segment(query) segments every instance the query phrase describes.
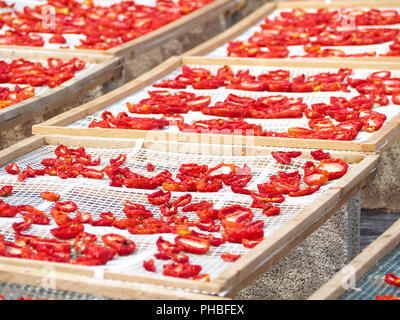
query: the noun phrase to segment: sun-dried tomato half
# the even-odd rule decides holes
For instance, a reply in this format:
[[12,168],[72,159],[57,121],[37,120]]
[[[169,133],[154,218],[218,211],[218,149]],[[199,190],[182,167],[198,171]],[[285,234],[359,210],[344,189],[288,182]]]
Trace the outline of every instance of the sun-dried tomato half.
[[166,203],[170,200],[171,196],[171,192],[170,191],[166,192],[159,190],[154,193],[150,194],[147,194],[148,201],[152,204],[157,206],[162,205]]
[[186,206],[191,202],[192,198],[191,194],[188,194],[184,195],[179,197],[179,198],[169,204],[173,207],[182,207]]
[[400,93],[396,93],[392,94],[392,102],[397,105],[400,105]]
[[77,210],[78,208],[78,206],[72,201],[66,201],[64,202],[56,202],[54,208],[55,208],[61,211],[66,212],[73,212]]
[[[328,181],[329,177],[327,172],[317,172],[312,174],[306,175],[304,177],[304,181],[306,184],[311,186],[312,185],[318,184],[320,185],[324,184]],[[297,191],[292,191],[295,192]]]
[[67,240],[72,239],[79,235],[80,233],[84,231],[84,227],[83,224],[77,224],[71,223],[71,224],[52,229],[50,231],[54,237],[64,240]]
[[197,275],[193,277],[192,276],[192,280],[203,282],[210,282],[210,278],[209,274],[202,274],[200,275],[201,274]]
[[175,238],[175,242],[187,252],[197,254],[203,254],[207,253],[210,247],[209,241],[208,240],[193,236],[178,236]]
[[131,240],[130,240],[123,236],[118,234],[106,234],[101,237],[102,241],[108,246],[116,250],[117,253],[121,256],[128,255],[134,252],[136,247],[135,243]]
[[376,295],[375,300],[400,300],[400,297],[399,297],[392,295]]
[[289,193],[289,196],[294,197],[304,196],[312,194],[319,190],[321,186],[321,184],[313,184],[309,186],[303,188],[298,191]]
[[85,232],[80,232],[75,238],[73,242],[73,246],[75,250],[78,253],[82,253],[80,252],[85,251],[85,247],[89,244],[92,244],[96,242],[97,241],[97,237],[96,235]]
[[390,285],[397,286],[395,287],[400,287],[400,277],[399,277],[392,273],[387,273],[385,276],[385,282]]
[[155,170],[155,166],[149,162],[146,167],[147,169],[147,171],[152,172]]
[[200,210],[208,209],[212,207],[213,207],[213,203],[205,201],[202,201],[198,203],[192,203],[182,208],[182,212],[196,212]]
[[271,152],[272,157],[277,161],[282,164],[289,164],[291,161],[291,159],[287,153],[279,151],[275,151],[277,152]]
[[316,160],[329,159],[330,157],[330,153],[328,152],[324,152],[323,150],[319,149],[320,150],[315,150],[310,152],[311,156]]
[[0,197],[7,197],[12,195],[13,190],[13,186],[4,186],[0,188]]
[[87,178],[94,179],[101,179],[104,177],[104,173],[102,171],[91,168],[84,168],[84,169],[80,171],[80,174],[85,177]]
[[229,242],[237,243],[241,243],[243,239],[252,240],[256,240],[264,237],[264,230],[254,226],[252,227],[230,228],[225,230],[223,234],[224,238]]
[[188,278],[196,276],[201,272],[202,268],[200,265],[194,265],[187,263],[173,263],[171,264],[165,264],[163,267],[163,275],[168,276],[183,278]]
[[[33,220],[32,219],[28,217],[24,217],[24,221],[18,223],[14,223],[13,222],[12,227],[15,231],[16,232],[21,232],[25,231],[33,224]],[[0,253],[1,255],[1,251]]]
[[20,173],[20,169],[18,165],[14,162],[10,164],[5,167],[5,169],[9,174],[18,175]]
[[229,262],[233,262],[237,260],[241,257],[241,254],[232,254],[228,252],[225,252],[221,254],[221,259],[222,259]]
[[19,206],[20,212],[21,215],[25,217],[25,216],[30,218],[33,220],[33,224],[35,224],[46,225],[50,223],[50,220],[46,213],[37,209],[32,206],[28,205],[22,205],[24,206]]
[[162,253],[166,255],[170,256],[174,254],[180,253],[183,249],[179,244],[175,243],[175,244],[162,238],[163,237],[159,237],[156,243],[158,250]]
[[254,215],[252,211],[248,208],[238,205],[232,205],[234,206],[226,207],[221,209],[218,214],[218,218],[220,219],[223,224],[227,222],[238,223],[247,223],[251,222],[254,217]]
[[247,248],[253,248],[257,245],[262,241],[264,240],[262,237],[261,239],[255,240],[242,239],[242,245]]
[[112,226],[117,219],[116,218],[113,213],[109,211],[110,212],[106,212],[100,213],[99,219],[91,221],[90,224],[93,226]]
[[262,210],[263,215],[268,216],[275,216],[280,214],[280,208],[276,206],[271,206],[267,208],[263,208],[263,212]]

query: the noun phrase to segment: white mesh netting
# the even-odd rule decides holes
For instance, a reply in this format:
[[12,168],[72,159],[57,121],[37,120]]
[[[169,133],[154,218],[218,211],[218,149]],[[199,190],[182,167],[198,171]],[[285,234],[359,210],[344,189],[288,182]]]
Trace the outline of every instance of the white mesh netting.
[[[11,185],[15,187],[12,196],[5,198],[6,202],[12,205],[29,204],[49,214],[52,203],[44,200],[40,197],[40,192],[45,191],[58,192],[61,196],[60,201],[73,201],[78,205],[80,212],[90,212],[94,219],[98,219],[100,213],[110,211],[119,219],[126,217],[122,210],[124,202],[128,200],[145,205],[156,217],[160,216],[159,208],[148,203],[146,194],[155,190],[146,190],[110,187],[108,178],[97,180],[82,178],[62,180],[57,177],[44,176],[28,179],[20,183],[15,176],[7,174],[3,165],[0,169],[0,185]],[[262,148],[266,155],[254,156],[226,156],[187,154],[151,150],[143,148],[123,149],[108,149],[88,148],[87,151],[96,159],[99,155],[102,159],[101,168],[108,164],[110,158],[115,158],[122,153],[127,154],[127,161],[125,165],[135,172],[150,177],[168,168],[175,178],[181,163],[196,163],[214,166],[222,162],[231,163],[242,166],[246,163],[252,170],[253,178],[247,187],[252,190],[256,190],[257,184],[269,181],[269,176],[276,174],[278,170],[289,171],[300,170],[304,166],[306,159],[297,158],[287,165],[282,165],[265,153],[272,148]],[[157,273],[145,271],[142,265],[143,260],[151,258],[157,251],[155,243],[160,235],[132,235],[126,230],[122,230],[112,227],[97,227],[85,224],[85,231],[99,236],[109,233],[119,233],[134,241],[137,247],[133,255],[122,257],[116,257],[104,266],[91,267],[100,270],[108,270],[138,275],[145,274],[162,279],[162,265],[167,262],[160,260],[156,260]],[[252,209],[255,215],[254,220],[262,219],[265,223],[264,230],[266,238],[305,208],[313,201],[317,199],[337,182],[331,181],[323,186],[319,191],[311,195],[303,197],[287,197],[283,203],[278,205],[281,209],[281,215],[269,217],[262,216],[261,209]],[[223,252],[229,252],[235,254],[246,254],[250,249],[245,248],[240,244],[226,243],[218,247],[211,247],[207,254],[199,255],[189,254],[191,264],[200,264],[203,268],[201,273],[208,273],[213,280],[217,277],[231,264],[219,258]],[[249,208],[252,202],[251,197],[233,193],[226,187],[216,193],[192,193],[192,204],[203,200],[212,201],[217,209],[227,206],[239,204]],[[26,165],[36,168],[43,168],[40,164],[41,160],[53,156],[54,146],[43,146],[15,160],[21,169],[25,169]],[[0,218],[0,234],[4,235],[7,240],[13,240],[14,234],[11,223],[23,220],[19,217],[14,218]],[[57,225],[52,221],[50,225],[33,225],[25,233],[46,237],[52,237],[50,230]],[[149,161],[157,168],[153,173],[147,172],[146,166]],[[193,213],[183,213],[179,210],[180,215],[186,214],[190,220],[194,220],[198,217]],[[176,235],[170,234],[161,234],[166,240],[173,240]],[[175,200],[184,193],[174,192],[171,200]],[[350,164],[349,173],[356,169],[356,165]],[[219,233],[214,234],[220,238]]]

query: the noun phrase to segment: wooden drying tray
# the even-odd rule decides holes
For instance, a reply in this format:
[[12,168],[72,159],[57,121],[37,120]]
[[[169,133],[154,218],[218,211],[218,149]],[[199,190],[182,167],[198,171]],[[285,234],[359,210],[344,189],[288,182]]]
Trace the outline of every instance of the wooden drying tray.
[[[327,8],[355,7],[370,8],[398,7],[400,10],[400,3],[397,1],[370,1],[352,0],[350,1],[336,1],[328,3],[321,1],[300,1],[280,2],[278,1],[265,4],[254,12],[224,32],[213,38],[190,50],[183,54],[185,56],[202,56],[207,54],[222,46],[228,42],[233,40],[245,32],[252,27],[256,26],[260,21],[264,19],[275,10],[300,8],[304,9]],[[321,61],[332,60],[340,60],[345,59],[351,61],[363,61],[367,60],[373,62],[400,62],[400,57],[370,57],[366,58],[360,57],[328,57],[326,58],[317,58]],[[312,58],[298,58],[294,59],[290,58],[281,58],[280,60],[294,60],[302,64]],[[259,61],[264,59],[255,59]]]
[[[374,171],[377,165],[379,156],[352,152],[339,152],[333,151],[332,156],[357,165],[349,173],[319,197],[311,202],[294,217],[284,224],[269,236],[267,241],[261,243],[241,258],[232,264],[218,277],[208,282],[200,282],[191,280],[167,277],[159,278],[143,275],[135,275],[113,271],[105,269],[102,279],[121,281],[134,284],[148,284],[168,288],[204,293],[210,295],[224,297],[234,297],[236,292],[247,285],[258,276],[264,272],[293,248],[319,227],[364,186],[370,173]],[[137,141],[130,139],[71,137],[73,136],[46,136],[36,135],[0,152],[0,166],[12,162],[18,157],[22,156],[44,145],[57,145],[62,144],[72,147],[82,146],[86,147],[115,148],[126,148],[135,147]],[[200,154],[204,152],[208,154],[223,155],[230,149],[234,155],[262,155],[269,154],[273,149],[263,149],[255,147],[227,145],[214,145],[203,152],[205,145],[186,144],[182,143],[144,140],[142,147],[152,150],[158,150],[166,152]],[[96,272],[90,267],[57,263],[0,257],[0,265],[40,270],[45,267],[51,267],[57,272],[63,273],[78,277],[96,278]],[[60,283],[59,289],[70,288],[67,280]],[[300,156],[304,158],[312,158],[308,153]],[[134,297],[142,297],[139,293]]]
[[[367,247],[345,267],[348,270],[353,267],[355,274],[355,282],[359,281],[368,271],[378,264],[380,260],[400,243],[400,219],[377,239],[374,241]],[[338,298],[347,291],[342,287],[343,274],[340,270],[335,276],[312,295],[309,298],[309,300],[333,300]]]
[[[53,134],[124,138],[133,138],[146,137],[152,140],[175,140],[183,142],[237,144],[253,144],[263,146],[273,146],[303,148],[316,148],[370,152],[382,152],[397,141],[400,131],[400,114],[388,122],[365,142],[309,139],[300,139],[268,137],[187,133],[183,132],[173,133],[157,130],[138,130],[66,127],[74,122],[93,114],[135,93],[166,76],[179,67],[185,64],[214,65],[239,65],[244,67],[257,66],[286,68],[291,67],[295,68],[299,66],[299,62],[295,60],[282,61],[274,59],[238,59],[192,57],[173,57],[140,77],[109,93],[97,99],[55,117],[33,127],[33,134]],[[301,64],[302,68],[328,68],[379,69],[400,70],[400,65],[347,61],[332,61],[309,59]],[[265,92],[265,96],[277,93]]]
[[[130,60],[139,55],[146,52],[159,45],[168,41],[173,38],[185,33],[190,29],[200,24],[203,24],[223,13],[234,12],[242,8],[245,4],[245,0],[215,0],[215,1],[187,15],[160,28],[142,36],[112,48],[105,50],[79,49],[74,50],[68,49],[50,49],[38,47],[27,46],[23,46],[24,50],[31,50],[39,54],[46,51],[61,52],[72,52],[82,54],[90,54],[94,53],[106,56],[112,55],[121,56],[128,60]],[[12,46],[6,45],[0,47],[11,48],[21,48],[21,46]]]
[[[2,59],[17,59],[21,58],[29,60],[46,60],[51,57],[59,58],[65,61],[76,57],[81,59],[88,63],[97,65],[89,70],[82,70],[80,74],[57,87],[48,89],[40,94],[13,105],[0,110],[0,125],[2,129],[14,126],[16,121],[15,120],[19,120],[21,116],[28,116],[35,117],[38,113],[46,108],[47,111],[58,108],[72,101],[86,92],[113,79],[118,80],[122,75],[122,59],[115,57],[109,57],[102,55],[94,54],[80,54],[72,52],[44,51],[40,53],[19,48],[13,49],[0,47],[0,55]],[[14,120],[7,124],[10,120]]]

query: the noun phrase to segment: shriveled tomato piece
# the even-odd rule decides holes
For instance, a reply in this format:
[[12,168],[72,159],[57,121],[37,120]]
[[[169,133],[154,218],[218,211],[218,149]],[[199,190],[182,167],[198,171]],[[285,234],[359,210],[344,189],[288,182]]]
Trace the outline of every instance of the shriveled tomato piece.
[[41,192],[41,197],[46,200],[54,202],[58,201],[60,199],[60,195],[56,193],[50,192]]
[[347,171],[349,166],[346,162],[340,159],[323,159],[316,168],[316,172],[320,173],[327,172],[328,174],[328,179],[329,181],[337,179],[341,177],[346,174]]
[[210,247],[209,241],[208,240],[193,236],[179,236],[175,238],[175,242],[187,252],[197,254],[203,254],[207,253]]

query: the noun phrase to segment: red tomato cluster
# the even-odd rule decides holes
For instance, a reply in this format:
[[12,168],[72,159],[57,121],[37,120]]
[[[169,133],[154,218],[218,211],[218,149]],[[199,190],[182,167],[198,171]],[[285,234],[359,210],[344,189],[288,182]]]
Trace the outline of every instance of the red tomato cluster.
[[[78,1],[72,0],[48,0],[46,4],[42,4],[32,7],[24,7],[22,11],[14,9],[12,13],[8,12],[0,14],[0,25],[6,24],[12,30],[7,30],[4,35],[0,35],[0,44],[17,45],[44,46],[44,42],[42,37],[33,33],[49,33],[54,34],[49,43],[65,43],[64,34],[80,34],[86,36],[76,48],[87,49],[105,50],[142,36],[209,4],[215,0],[181,0],[177,1],[163,0],[157,0],[155,6],[139,5],[132,1],[124,1],[106,6],[96,5],[93,0]],[[54,12],[54,23],[42,23],[46,18],[46,12]]]
[[88,127],[91,128],[117,129],[123,129],[146,130],[162,129],[170,123],[164,118],[160,119],[150,118],[131,117],[125,112],[121,112],[115,117],[111,112],[105,111],[102,114],[102,119],[104,120],[98,121],[94,120],[90,123]]
[[[376,52],[369,52],[358,54],[346,54],[343,50],[323,48],[320,46],[352,46],[378,44],[391,41],[396,41],[399,32],[398,28],[358,28],[358,26],[389,25],[400,23],[400,16],[396,10],[386,10],[372,9],[366,10],[351,8],[345,8],[338,10],[332,10],[323,8],[313,12],[308,12],[302,9],[297,9],[281,12],[280,16],[273,19],[266,18],[264,23],[260,25],[261,30],[255,32],[247,41],[232,41],[227,45],[228,56],[235,57],[274,58],[282,58],[289,57],[290,53],[286,46],[303,45],[306,54],[300,57],[325,57],[340,56],[345,57],[376,56]],[[351,17],[354,22],[354,29],[343,26],[345,19]],[[395,55],[394,51],[388,55]]]
[[82,59],[74,58],[64,63],[60,58],[48,58],[47,61],[48,67],[39,62],[28,61],[22,58],[20,59],[11,61],[10,64],[4,61],[0,61],[0,83],[22,84],[26,84],[34,87],[47,86],[52,88],[60,85],[66,81],[74,77],[74,74],[84,68],[86,64]]
[[[400,287],[400,277],[397,276],[391,273],[389,273],[385,275],[385,282],[390,285],[398,287]],[[400,300],[400,297],[399,297],[392,295],[376,295],[375,300]]]
[[[302,92],[329,91],[349,91],[349,87],[355,88],[361,95],[348,99],[341,97],[330,97],[330,103],[316,103],[309,106],[305,104],[301,98],[288,98],[282,95],[263,97],[257,99],[229,94],[224,102],[216,102],[214,106],[209,106],[210,97],[190,95],[199,101],[198,110],[207,115],[231,118],[225,119],[197,120],[190,124],[184,122],[183,117],[177,114],[173,115],[173,121],[169,121],[168,125],[177,125],[182,132],[232,134],[292,138],[341,140],[349,141],[355,139],[360,131],[373,132],[380,129],[386,119],[386,115],[370,110],[376,106],[385,106],[389,104],[388,95],[392,95],[392,102],[400,105],[400,79],[391,77],[391,71],[384,71],[374,72],[364,79],[355,79],[350,77],[352,69],[341,69],[336,73],[321,73],[307,77],[303,73],[290,81],[290,71],[284,70],[272,71],[256,76],[250,74],[249,70],[240,70],[235,74],[229,66],[221,67],[214,76],[210,71],[203,68],[191,68],[183,65],[182,72],[175,79],[165,80],[153,86],[168,88],[185,88],[189,85],[198,89],[216,89],[222,87],[247,91]],[[190,94],[182,91],[173,95],[166,91],[156,91],[157,95],[164,98],[153,100],[154,93],[149,92],[151,98],[142,100],[138,105],[127,104],[130,112],[149,113],[186,113],[191,109],[187,106],[183,107],[176,102],[182,103],[182,98]],[[286,132],[264,131],[261,125],[247,123],[244,118],[272,119],[287,118],[302,118],[304,114],[310,120],[308,128],[292,127]],[[335,125],[330,118],[340,123]],[[149,106],[156,103],[156,108]],[[165,114],[162,119],[168,120]]]
[[168,91],[148,91],[149,97],[150,98],[141,100],[138,104],[127,103],[128,110],[132,113],[145,114],[166,114],[164,115],[186,113],[190,111],[200,111],[211,103],[211,97],[197,96],[193,93],[185,92],[183,91],[173,94]]
[[[84,232],[85,227],[84,224],[90,224],[94,226],[104,226],[105,224],[98,223],[99,220],[94,220],[89,213],[82,213],[78,211],[78,206],[74,203],[70,201],[62,202],[55,202],[54,206],[51,208],[50,213],[58,227],[51,229],[50,231],[54,238],[45,238],[23,233],[35,224],[44,225],[48,225],[51,221],[46,213],[29,205],[12,206],[1,200],[0,205],[0,217],[15,217],[18,213],[23,218],[22,222],[12,224],[15,234],[15,242],[6,241],[4,236],[0,235],[0,256],[19,258],[87,265],[101,265],[105,264],[117,254],[121,256],[130,254],[134,252],[135,246],[134,242],[120,235],[110,234],[103,235],[101,239],[105,245],[98,244],[96,235]],[[79,256],[74,260],[71,259],[72,248]],[[75,218],[71,218],[67,213],[75,213]],[[59,195],[54,194],[54,197],[59,198]],[[101,213],[101,220],[105,219]],[[66,240],[73,240],[72,243]],[[110,216],[110,212],[105,215]]]
[[4,108],[8,107],[17,103],[25,100],[34,96],[36,90],[32,87],[28,86],[21,88],[21,87],[17,85],[13,90],[9,88],[4,87],[0,87],[0,110]]
[[177,89],[183,89],[190,85],[195,89],[217,89],[221,87],[238,90],[249,91],[291,92],[341,91],[348,92],[348,85],[345,81],[348,76],[352,74],[352,69],[339,69],[337,73],[328,73],[328,72],[316,74],[308,77],[302,74],[290,80],[290,72],[287,70],[279,70],[271,71],[255,76],[251,74],[249,70],[240,70],[235,74],[230,67],[227,65],[218,69],[215,75],[211,74],[211,71],[203,68],[191,68],[186,65],[182,66],[182,73],[174,79],[164,80],[159,83],[152,85],[155,87]]
[[[49,58],[46,66],[39,62],[34,62],[23,59],[12,60],[12,62],[0,61],[0,83],[5,83],[16,84],[14,90],[7,87],[0,87],[0,109],[5,108],[27,99],[35,95],[35,90],[33,87],[47,86],[51,88],[57,87],[66,81],[74,77],[75,72],[82,70],[85,67],[86,63],[78,58],[74,58],[64,63],[61,59],[55,58]],[[20,87],[19,85],[28,85],[24,87]]]

